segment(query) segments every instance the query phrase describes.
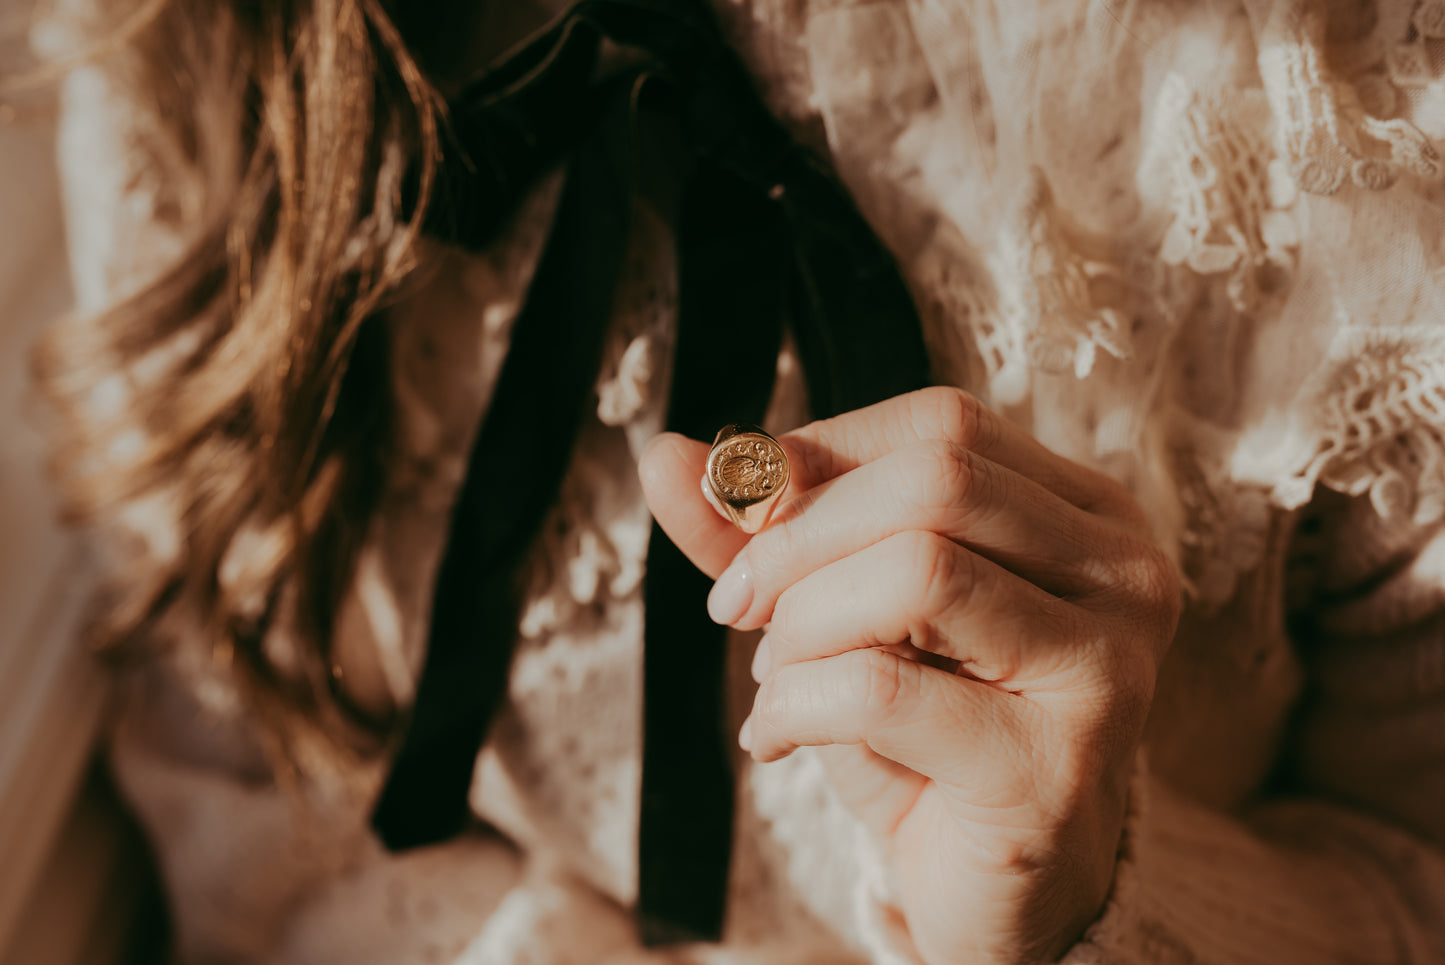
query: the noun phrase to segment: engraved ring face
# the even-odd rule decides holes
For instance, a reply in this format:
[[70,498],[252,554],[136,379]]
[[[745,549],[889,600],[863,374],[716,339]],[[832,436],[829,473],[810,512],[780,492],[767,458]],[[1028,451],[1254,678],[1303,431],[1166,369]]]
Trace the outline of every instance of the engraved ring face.
[[707,460],[707,480],[714,496],[736,525],[748,532],[756,532],[765,523],[773,502],[786,488],[789,476],[788,460],[781,447],[772,436],[755,426],[731,425],[720,431]]
[[781,490],[787,479],[786,459],[780,447],[770,439],[749,434],[727,441],[712,461],[712,479],[720,497],[736,502],[747,503],[758,502]]

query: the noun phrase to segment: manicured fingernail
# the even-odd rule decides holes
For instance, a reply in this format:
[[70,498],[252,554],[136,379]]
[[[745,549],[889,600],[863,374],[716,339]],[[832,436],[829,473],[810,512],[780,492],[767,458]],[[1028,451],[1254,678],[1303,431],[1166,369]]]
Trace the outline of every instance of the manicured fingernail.
[[752,721],[750,715],[742,724],[739,732],[738,739],[739,746],[745,751],[751,752],[752,748]]
[[700,479],[701,491],[706,502],[724,519],[729,519],[727,514],[719,502],[705,473]]
[[732,625],[741,619],[750,607],[753,596],[752,576],[745,563],[736,561],[724,571],[709,594],[707,605],[709,616],[719,624]]
[[771,671],[772,665],[772,657],[769,637],[765,634],[759,641],[754,653],[751,666],[751,675],[756,682],[761,683],[765,675]]

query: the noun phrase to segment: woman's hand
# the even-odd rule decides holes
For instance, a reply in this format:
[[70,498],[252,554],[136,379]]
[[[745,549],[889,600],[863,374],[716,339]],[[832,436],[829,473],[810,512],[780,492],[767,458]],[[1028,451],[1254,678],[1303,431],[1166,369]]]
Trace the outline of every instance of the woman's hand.
[[1063,953],[1100,911],[1111,883],[1134,750],[1151,703],[1158,665],[1178,621],[1179,589],[1173,567],[1151,540],[1139,508],[1118,483],[1052,453],[960,390],[928,389],[806,427],[780,439],[791,460],[791,486],[769,526],[750,539],[721,518],[699,492],[707,445],[665,435],[644,455],[641,472],[650,507],[670,537],[707,573],[719,577],[708,604],[713,619],[745,630],[770,624],[753,665],[760,687],[739,741],[760,761],[777,760],[802,745],[818,746],[838,794],[878,838],[894,872],[899,904],[918,954],[931,964],[1050,961]]

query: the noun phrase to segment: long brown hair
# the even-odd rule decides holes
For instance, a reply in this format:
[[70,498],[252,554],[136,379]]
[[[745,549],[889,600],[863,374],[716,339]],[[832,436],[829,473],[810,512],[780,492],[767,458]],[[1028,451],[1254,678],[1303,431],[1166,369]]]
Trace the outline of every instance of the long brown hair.
[[[100,64],[137,109],[137,150],[161,184],[154,213],[181,244],[156,276],[96,316],[64,321],[34,356],[37,384],[62,415],[54,468],[66,494],[65,515],[79,525],[103,523],[148,500],[159,500],[179,523],[177,551],[150,554],[145,568],[128,567],[105,587],[95,626],[97,642],[116,654],[149,647],[159,620],[182,605],[201,615],[212,639],[254,694],[314,718],[347,719],[330,658],[333,619],[380,492],[392,433],[387,331],[379,315],[415,265],[419,228],[437,157],[439,100],[381,0],[240,0],[194,5],[174,0],[145,0],[127,12],[132,28]],[[301,645],[303,667],[282,673],[268,657],[263,638],[283,608]],[[100,388],[123,386],[117,399]]]

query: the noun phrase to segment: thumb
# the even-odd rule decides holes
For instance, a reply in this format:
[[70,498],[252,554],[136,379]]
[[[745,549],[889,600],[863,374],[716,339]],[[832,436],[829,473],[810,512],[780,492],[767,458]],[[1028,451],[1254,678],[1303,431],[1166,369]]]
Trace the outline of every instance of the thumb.
[[648,507],[666,534],[699,569],[715,580],[749,539],[708,503],[701,490],[709,446],[675,433],[662,433],[649,443],[639,463],[639,475]]

